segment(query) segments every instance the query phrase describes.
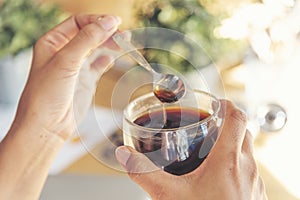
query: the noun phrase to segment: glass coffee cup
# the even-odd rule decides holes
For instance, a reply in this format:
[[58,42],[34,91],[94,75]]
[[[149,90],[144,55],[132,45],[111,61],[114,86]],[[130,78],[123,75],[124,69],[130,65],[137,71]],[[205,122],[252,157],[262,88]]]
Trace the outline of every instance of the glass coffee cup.
[[220,102],[216,97],[206,92],[198,90],[190,91],[176,103],[161,103],[152,92],[139,97],[131,101],[124,110],[123,121],[123,132],[124,144],[133,148],[147,156],[154,164],[165,171],[175,175],[180,175],[188,173],[197,168],[206,158],[214,144],[217,138],[221,121],[219,116]]

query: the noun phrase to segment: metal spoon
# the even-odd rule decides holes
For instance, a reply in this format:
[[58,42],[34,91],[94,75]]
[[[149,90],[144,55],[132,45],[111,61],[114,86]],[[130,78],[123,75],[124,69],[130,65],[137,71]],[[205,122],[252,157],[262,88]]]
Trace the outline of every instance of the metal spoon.
[[170,103],[178,101],[184,95],[186,91],[185,86],[183,82],[178,76],[171,74],[165,74],[156,72],[139,51],[129,42],[123,39],[121,35],[119,34],[115,34],[114,36],[113,34],[113,39],[121,49],[122,49],[133,59],[141,66],[143,67],[153,75],[153,91],[156,97],[162,102]]

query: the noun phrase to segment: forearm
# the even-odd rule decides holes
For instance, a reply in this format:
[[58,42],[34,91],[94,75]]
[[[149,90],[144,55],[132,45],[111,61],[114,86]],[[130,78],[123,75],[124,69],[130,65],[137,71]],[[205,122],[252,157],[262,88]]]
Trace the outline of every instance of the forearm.
[[28,125],[14,125],[0,144],[0,199],[6,199],[15,200],[13,199],[31,200],[38,199],[43,186],[48,174],[49,169],[56,155],[64,142],[61,138],[56,135],[40,129],[41,128]]

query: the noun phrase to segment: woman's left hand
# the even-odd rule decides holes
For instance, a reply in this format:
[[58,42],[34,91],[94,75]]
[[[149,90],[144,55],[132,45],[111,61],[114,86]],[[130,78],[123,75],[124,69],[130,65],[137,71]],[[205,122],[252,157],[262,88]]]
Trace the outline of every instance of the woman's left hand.
[[47,132],[55,134],[66,140],[74,130],[77,121],[85,114],[89,107],[96,88],[96,83],[99,77],[112,62],[112,57],[108,55],[102,55],[98,57],[91,63],[86,62],[87,58],[97,48],[101,47],[116,48],[111,41],[111,37],[117,30],[118,26],[121,22],[120,18],[115,16],[87,15],[80,15],[71,17],[50,31],[40,38],[34,48],[33,60],[30,75],[20,101],[14,125],[29,125],[35,122],[35,127]]

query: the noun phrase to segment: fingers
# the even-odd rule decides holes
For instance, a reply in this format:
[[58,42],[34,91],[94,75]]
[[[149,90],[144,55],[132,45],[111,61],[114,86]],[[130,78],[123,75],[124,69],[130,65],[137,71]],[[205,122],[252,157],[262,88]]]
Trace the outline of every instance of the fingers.
[[98,15],[76,15],[78,16],[74,16],[70,17],[52,29],[39,39],[36,44],[34,48],[34,66],[42,66],[48,62],[54,55],[54,54],[67,44],[79,31],[80,29],[89,24],[94,22],[99,17],[101,16]]
[[217,151],[224,152],[240,152],[242,147],[246,132],[247,119],[244,113],[241,111],[230,102],[222,99],[221,104],[221,112],[223,112],[223,123],[221,128],[220,129],[219,137],[217,141],[213,150],[216,149]]
[[77,70],[84,59],[88,56],[91,51],[102,44],[116,31],[118,26],[121,22],[120,18],[113,16],[108,15],[103,17],[98,15],[81,15],[70,18],[52,30],[40,39],[37,43],[35,47],[35,51],[34,66],[42,66],[51,60],[53,66],[57,66],[61,68],[68,69],[73,69]]
[[[94,50],[94,52],[88,57],[88,61],[90,64],[90,69],[95,71],[98,73],[94,73],[96,77],[98,77],[102,74],[107,71],[113,66],[114,62],[119,56],[116,52],[120,50],[120,47],[116,44],[112,38],[113,37],[110,37],[98,48]],[[118,33],[116,34],[122,34],[122,36],[126,41],[130,41],[131,39],[131,35],[130,31],[117,31]],[[102,48],[107,48],[114,51],[109,51],[107,52]]]
[[139,185],[146,191],[150,194],[156,193],[157,189],[161,188],[164,184],[165,181],[169,182],[168,177],[168,176],[172,176],[161,170],[156,166],[146,157],[142,154],[137,152],[131,148],[129,147],[122,146],[122,147],[117,148],[116,153],[117,160],[119,161],[121,165],[125,168],[129,175],[131,179]]
[[111,16],[106,16],[96,20],[96,22],[89,24],[82,28],[74,38],[60,50],[53,60],[54,64],[53,66],[56,66],[55,63],[59,63],[59,67],[68,70],[79,70],[80,66],[87,56],[95,49],[107,40],[116,30],[121,21],[117,17]]

